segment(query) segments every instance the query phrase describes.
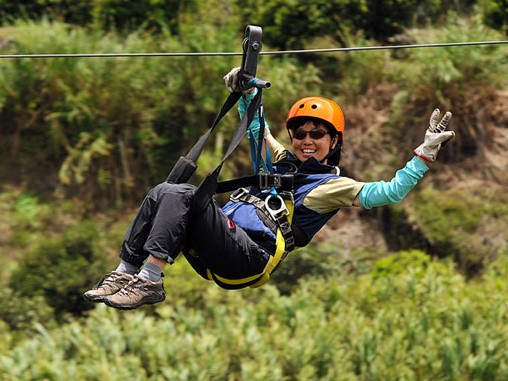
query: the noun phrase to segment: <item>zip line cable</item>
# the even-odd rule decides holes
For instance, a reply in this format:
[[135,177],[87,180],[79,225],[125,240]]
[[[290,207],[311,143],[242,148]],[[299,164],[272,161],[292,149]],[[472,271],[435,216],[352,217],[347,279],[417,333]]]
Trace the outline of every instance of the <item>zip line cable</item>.
[[[423,48],[454,47],[468,46],[491,45],[499,45],[508,44],[508,40],[500,40],[498,41],[483,41],[440,43],[412,44],[398,45],[374,46],[318,49],[295,50],[275,51],[260,52],[259,55],[274,55],[297,54],[322,53],[344,52],[357,51],[386,50],[412,49]],[[84,53],[70,54],[22,54],[0,55],[0,59],[44,58],[105,58],[128,57],[190,57],[213,56],[241,56],[244,52],[204,52],[186,53],[182,52],[178,53],[94,53],[88,54]]]
[[497,45],[508,44],[508,40],[501,40],[499,41],[457,42],[453,43],[438,43],[416,44],[395,45],[379,46],[354,47],[321,49],[294,50],[290,50],[277,52],[261,52],[260,55],[293,54],[316,53],[325,53],[351,51],[359,51],[382,50],[414,49],[419,48],[433,48],[442,47],[465,46],[492,45]]

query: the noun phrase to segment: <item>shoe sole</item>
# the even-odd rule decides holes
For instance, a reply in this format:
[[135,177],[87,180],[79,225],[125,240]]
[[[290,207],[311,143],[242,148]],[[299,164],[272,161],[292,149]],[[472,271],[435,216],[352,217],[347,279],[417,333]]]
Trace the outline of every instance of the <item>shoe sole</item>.
[[142,300],[139,302],[135,304],[131,305],[124,305],[115,303],[106,298],[103,300],[103,304],[104,303],[110,307],[117,309],[124,310],[129,310],[136,309],[144,305],[148,305],[160,303],[166,299],[166,295],[161,299],[154,299]]
[[84,299],[88,301],[97,303],[104,302],[109,297],[113,295],[117,292],[119,291],[119,290],[114,293],[100,296],[96,295],[91,295],[83,294]]
[[107,297],[112,295],[99,296],[95,296],[89,295],[84,294],[86,295],[83,295],[84,299],[91,302],[97,303],[104,302]]

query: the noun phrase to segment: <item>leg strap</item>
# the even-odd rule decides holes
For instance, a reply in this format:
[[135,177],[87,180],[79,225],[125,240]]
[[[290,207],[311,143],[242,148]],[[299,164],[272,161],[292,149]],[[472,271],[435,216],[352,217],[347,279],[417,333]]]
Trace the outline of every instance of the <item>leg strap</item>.
[[[287,250],[287,240],[285,236],[289,235],[286,230],[285,234],[279,224],[276,233],[276,250],[273,256],[271,255],[262,273],[240,279],[228,279],[218,276],[207,269],[208,279],[213,280],[222,288],[231,289],[238,289],[247,287],[256,288],[265,284],[269,279],[271,274],[286,257],[289,252],[294,248],[294,240],[290,241],[289,250]],[[285,216],[286,223],[285,230],[290,224],[292,219],[294,207],[292,198],[284,200],[286,212]]]

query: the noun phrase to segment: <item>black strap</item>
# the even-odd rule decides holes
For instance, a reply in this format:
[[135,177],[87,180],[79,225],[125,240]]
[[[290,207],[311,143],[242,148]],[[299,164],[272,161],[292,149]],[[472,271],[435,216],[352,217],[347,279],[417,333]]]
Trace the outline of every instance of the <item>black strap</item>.
[[268,214],[266,210],[264,201],[258,197],[255,196],[249,193],[247,189],[243,188],[240,188],[230,196],[230,200],[234,202],[242,201],[242,202],[251,204],[256,207],[258,211],[258,215],[266,226],[275,233],[276,232],[277,224],[275,220]]
[[241,95],[241,93],[235,92],[229,95],[208,131],[201,136],[185,157],[180,157],[179,159],[172,169],[165,182],[180,183],[187,182],[193,174],[197,168],[196,162],[201,154],[209,137],[221,120],[237,102]]
[[246,112],[243,116],[239,124],[235,134],[227,150],[220,163],[213,172],[207,175],[198,187],[195,194],[194,213],[196,214],[200,214],[208,204],[213,196],[216,192],[218,184],[218,177],[224,163],[240,143],[245,135],[248,127],[251,124],[260,105],[262,97],[262,90],[260,88],[251,102]]
[[279,228],[280,229],[285,242],[285,250],[287,254],[295,248],[295,239],[293,234],[292,227],[289,221],[285,215],[280,215],[280,216],[276,218],[276,222]]
[[240,201],[251,204],[257,208],[260,213],[259,215],[266,226],[270,229],[275,232],[274,228],[278,227],[280,229],[285,242],[285,251],[288,252],[292,251],[295,247],[295,239],[292,231],[292,227],[286,215],[281,213],[278,217],[273,217],[267,212],[266,208],[265,201],[258,197],[249,193],[247,189],[241,188],[231,195],[230,200],[234,202]]
[[265,190],[274,187],[278,190],[293,192],[294,188],[294,174],[286,174],[282,175],[278,174],[260,173],[258,174],[239,178],[221,182],[218,183],[216,193],[225,193],[230,192],[242,187],[249,187],[254,186],[261,190]]
[[[248,116],[247,124],[242,120],[239,127],[242,131],[238,131],[233,140],[227,153],[222,162],[216,169],[217,175],[225,160],[237,146],[245,133],[261,103],[261,88],[267,88],[271,86],[269,82],[263,81],[255,77],[257,69],[258,59],[262,44],[262,28],[254,25],[248,25],[245,31],[245,37],[242,44],[243,52],[241,69],[239,75],[239,81],[240,87],[244,90],[254,87],[259,88],[259,91],[247,112]],[[178,183],[187,182],[197,168],[196,162],[201,154],[209,137],[219,122],[237,102],[242,94],[239,92],[234,92],[229,95],[208,131],[203,135],[200,138],[185,157],[180,157],[169,174],[166,180],[168,182]]]

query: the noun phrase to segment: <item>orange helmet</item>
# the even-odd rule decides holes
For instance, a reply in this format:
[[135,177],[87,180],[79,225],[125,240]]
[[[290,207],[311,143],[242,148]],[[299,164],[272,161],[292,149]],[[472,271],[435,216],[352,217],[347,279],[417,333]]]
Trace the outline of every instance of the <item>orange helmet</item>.
[[286,123],[287,128],[292,128],[291,123],[295,118],[304,117],[311,117],[320,119],[330,124],[339,132],[343,141],[345,122],[343,111],[334,101],[320,97],[306,97],[295,102],[289,111]]

